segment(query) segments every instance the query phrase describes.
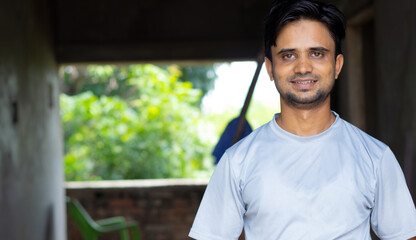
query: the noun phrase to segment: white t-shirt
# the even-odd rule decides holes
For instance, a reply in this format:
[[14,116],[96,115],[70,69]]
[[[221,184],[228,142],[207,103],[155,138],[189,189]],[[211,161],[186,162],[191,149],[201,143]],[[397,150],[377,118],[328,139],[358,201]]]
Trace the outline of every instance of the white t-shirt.
[[365,240],[370,239],[370,224],[377,235],[384,240],[403,240],[416,236],[416,211],[400,167],[391,150],[384,144],[368,135],[342,119],[335,113],[336,119],[331,127],[322,133],[308,137],[301,137],[290,133],[280,128],[274,118],[226,151],[216,168],[207,187],[189,236],[201,240],[237,240],[244,226],[246,240],[295,240],[299,239],[324,240],[338,239]]

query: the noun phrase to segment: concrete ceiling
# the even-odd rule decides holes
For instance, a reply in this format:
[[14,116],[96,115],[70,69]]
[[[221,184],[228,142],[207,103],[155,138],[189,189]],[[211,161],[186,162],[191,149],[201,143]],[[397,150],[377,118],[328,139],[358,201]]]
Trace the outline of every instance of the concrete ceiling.
[[[255,59],[261,49],[262,39],[262,22],[271,5],[272,0],[147,0],[92,1],[78,0],[57,0],[53,8],[55,52],[58,63],[103,62],[137,62],[172,61],[224,61]],[[340,7],[349,16],[364,6],[371,4],[371,0],[357,1],[338,0],[328,1]]]

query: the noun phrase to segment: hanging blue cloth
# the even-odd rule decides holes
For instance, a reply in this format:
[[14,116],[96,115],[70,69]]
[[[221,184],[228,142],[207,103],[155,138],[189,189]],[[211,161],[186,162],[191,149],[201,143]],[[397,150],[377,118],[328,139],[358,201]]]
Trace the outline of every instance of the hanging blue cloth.
[[[224,153],[226,149],[227,149],[232,145],[234,138],[235,134],[237,130],[240,117],[237,117],[230,122],[225,129],[220,138],[219,141],[214,149],[213,153],[212,153],[215,158],[215,159],[214,163],[217,164]],[[246,119],[245,121],[244,128],[242,134],[241,138],[242,138],[248,135],[252,132],[252,129],[250,125]]]

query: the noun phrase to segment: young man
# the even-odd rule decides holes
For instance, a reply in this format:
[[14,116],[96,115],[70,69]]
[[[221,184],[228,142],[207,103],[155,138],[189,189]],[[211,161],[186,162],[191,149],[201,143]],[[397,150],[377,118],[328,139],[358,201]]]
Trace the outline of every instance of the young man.
[[333,6],[303,0],[299,1],[281,1],[274,6],[265,21],[266,66],[270,78],[274,81],[281,98],[281,113],[275,115],[272,121],[259,128],[226,151],[216,168],[207,188],[190,233],[191,237],[202,240],[237,239],[244,227],[246,240],[271,239],[295,240],[302,239],[322,240],[343,239],[370,239],[370,226],[381,239],[392,240],[404,240],[416,236],[416,211],[401,170],[391,150],[383,143],[371,137],[342,119],[330,109],[330,93],[345,61],[341,51],[341,41],[345,35],[345,22],[342,13]]

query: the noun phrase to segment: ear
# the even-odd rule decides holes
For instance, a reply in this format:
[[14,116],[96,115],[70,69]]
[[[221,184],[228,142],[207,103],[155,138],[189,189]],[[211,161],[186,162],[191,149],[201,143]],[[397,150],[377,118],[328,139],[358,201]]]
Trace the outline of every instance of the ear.
[[337,55],[335,65],[335,79],[337,79],[340,73],[343,66],[344,60],[344,58],[342,54],[338,54],[340,55]]
[[267,57],[265,57],[265,64],[267,72],[271,81],[273,81],[273,65],[269,58]]

